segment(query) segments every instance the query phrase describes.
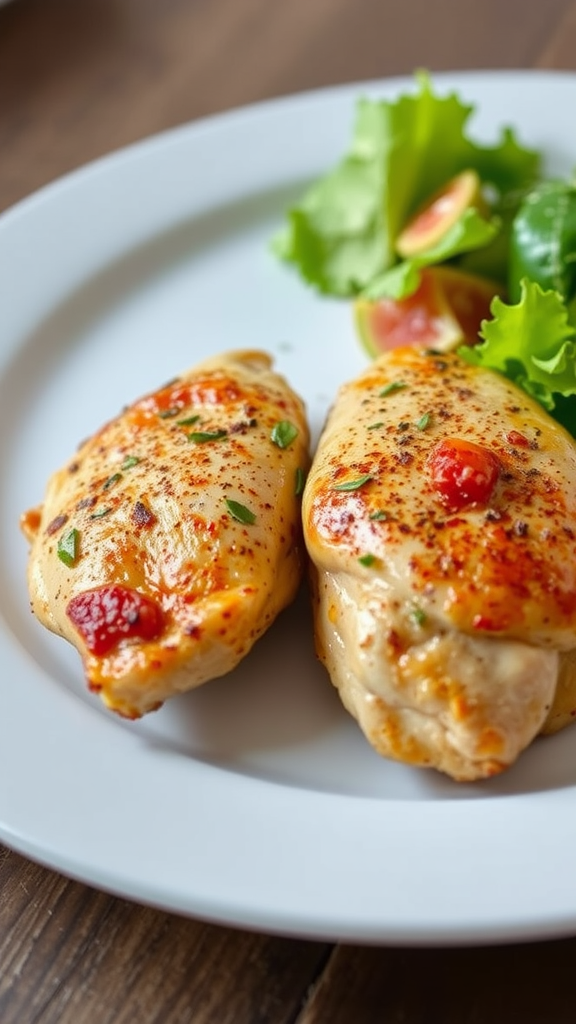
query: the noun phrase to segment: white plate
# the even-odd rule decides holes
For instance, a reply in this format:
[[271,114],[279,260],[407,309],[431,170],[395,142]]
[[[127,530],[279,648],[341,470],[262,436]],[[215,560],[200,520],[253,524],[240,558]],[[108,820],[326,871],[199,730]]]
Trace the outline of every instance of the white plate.
[[[481,942],[568,934],[576,931],[576,730],[536,742],[510,773],[489,782],[469,786],[381,760],[366,744],[314,659],[306,598],[284,614],[238,671],[176,701],[136,725],[120,722],[85,693],[78,659],[72,648],[43,630],[29,614],[25,581],[26,545],[18,530],[18,513],[41,499],[46,478],[82,438],[126,403],[209,353],[236,346],[265,346],[307,401],[316,434],[337,385],[364,365],[347,304],[319,299],[271,257],[267,243],[281,222],[283,210],[309,180],[334,163],[348,142],[355,100],[361,94],[390,97],[413,83],[397,80],[322,91],[242,110],[161,135],[80,170],[28,199],[0,218],[1,343],[0,356],[0,512],[2,583],[0,593],[0,838],[29,857],[109,891],[184,914],[291,935],[393,943]],[[523,140],[547,151],[550,171],[568,172],[576,158],[573,124],[576,76],[543,73],[437,75],[438,89],[454,88],[479,106],[473,133],[490,142],[503,122],[516,125]]]

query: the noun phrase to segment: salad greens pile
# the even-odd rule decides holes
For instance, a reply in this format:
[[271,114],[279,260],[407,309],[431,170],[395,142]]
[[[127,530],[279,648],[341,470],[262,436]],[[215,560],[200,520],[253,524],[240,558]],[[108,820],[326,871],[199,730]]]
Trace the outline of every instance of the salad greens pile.
[[[311,186],[299,205],[288,212],[288,227],[274,242],[276,253],[296,266],[307,281],[322,292],[347,298],[369,291],[373,297],[391,293],[384,287],[388,270],[398,264],[394,242],[408,218],[423,201],[462,170],[476,169],[483,183],[494,191],[496,214],[499,207],[508,208],[539,178],[540,154],[521,147],[511,130],[504,130],[500,143],[493,148],[479,146],[468,139],[464,131],[474,108],[463,104],[456,95],[436,96],[427,74],[417,75],[418,92],[392,101],[359,100],[350,150],[334,170]],[[500,218],[484,219],[474,210],[467,210],[452,238],[445,240],[437,253],[429,253],[428,263],[439,262],[489,244],[498,232]],[[394,288],[393,297],[400,297],[399,289]]]
[[[494,146],[478,145],[467,136],[467,124],[475,108],[453,94],[437,96],[427,73],[416,74],[415,91],[391,101],[359,99],[350,149],[336,167],[309,188],[298,205],[288,211],[285,228],[272,243],[277,256],[296,267],[305,282],[324,294],[354,300],[402,299],[417,291],[423,268],[444,264],[490,279],[496,286],[491,308],[492,320],[482,321],[478,344],[458,350],[467,360],[505,374],[532,395],[576,436],[576,182],[542,178],[542,154],[521,145],[512,129],[506,128]],[[395,242],[409,219],[426,201],[462,171],[474,170],[482,188],[482,209],[469,205],[432,245],[407,258],[399,257]]]

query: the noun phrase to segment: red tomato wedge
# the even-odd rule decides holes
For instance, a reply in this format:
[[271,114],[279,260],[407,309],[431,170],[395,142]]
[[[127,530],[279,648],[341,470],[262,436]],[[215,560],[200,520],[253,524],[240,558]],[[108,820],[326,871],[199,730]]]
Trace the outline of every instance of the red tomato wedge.
[[162,610],[153,600],[130,588],[116,584],[99,587],[93,590],[82,592],[71,599],[66,610],[69,617],[83,638],[88,650],[95,655],[102,656],[111,650],[122,640],[136,637],[145,640],[152,640],[160,634],[163,622]]
[[375,301],[356,299],[354,310],[356,325],[363,347],[373,359],[382,352],[408,345],[416,345],[447,352],[463,344],[473,345],[479,341],[479,332],[482,320],[489,319],[492,299],[503,290],[492,281],[448,267],[432,267],[422,271],[420,285],[412,295],[400,300],[386,298]]
[[483,199],[480,177],[475,170],[468,169],[455,176],[426,201],[408,222],[396,240],[396,251],[404,259],[422,252],[439,242],[465,210],[475,207],[483,216],[487,214],[486,205]]
[[446,507],[455,511],[472,504],[486,505],[490,500],[499,476],[500,464],[493,452],[475,443],[460,438],[446,438],[433,449],[429,459],[429,469],[434,487],[440,500]]

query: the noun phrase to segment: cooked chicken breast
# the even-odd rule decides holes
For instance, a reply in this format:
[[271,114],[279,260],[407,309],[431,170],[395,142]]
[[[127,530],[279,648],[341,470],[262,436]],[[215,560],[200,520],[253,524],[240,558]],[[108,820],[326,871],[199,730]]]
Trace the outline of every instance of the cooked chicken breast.
[[69,462],[51,477],[43,504],[22,516],[22,528],[30,542],[29,587],[33,612],[43,624],[75,645],[82,656],[87,682],[109,708],[131,719],[157,708],[167,698],[232,670],[298,591],[303,569],[300,510],[301,483],[308,468],[308,431],[303,405],[281,376],[272,371],[270,357],[258,351],[237,351],[206,361],[154,393],[135,402],[83,444]]
[[500,375],[467,364],[455,354],[436,355],[411,348],[391,351],[372,364],[359,378],[343,387],[329,416],[306,485],[303,504],[304,536],[312,563],[317,650],[345,704],[379,754],[416,765],[432,766],[462,781],[491,776],[509,766],[541,730],[552,731],[572,721],[576,712],[576,446],[572,438],[536,403]]

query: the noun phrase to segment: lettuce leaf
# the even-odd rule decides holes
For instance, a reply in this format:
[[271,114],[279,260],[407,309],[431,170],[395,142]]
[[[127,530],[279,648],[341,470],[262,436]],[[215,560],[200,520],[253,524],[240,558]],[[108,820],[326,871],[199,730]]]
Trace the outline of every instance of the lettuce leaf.
[[574,182],[552,179],[541,183],[527,195],[521,204],[513,220],[509,264],[509,294],[512,299],[518,299],[521,278],[527,277],[540,284],[543,289],[554,289],[568,302],[576,292],[576,187]]
[[468,208],[446,232],[437,244],[408,259],[404,260],[378,276],[364,289],[364,297],[374,301],[384,297],[398,300],[406,297],[416,291],[421,279],[420,271],[425,267],[445,262],[453,259],[462,253],[472,251],[491,244],[498,232],[500,223],[496,217],[488,221],[473,208]]
[[569,320],[567,308],[560,294],[553,290],[543,290],[539,284],[524,278],[520,284],[520,301],[514,305],[508,305],[496,296],[491,305],[492,320],[482,322],[480,334],[483,340],[475,347],[463,347],[458,350],[459,355],[469,363],[501,372],[538,401],[554,416],[557,408],[559,412],[558,417],[572,432],[576,431],[576,368],[576,332]]
[[285,230],[275,239],[273,248],[280,258],[294,265],[309,284],[326,294],[350,298],[364,291],[396,263],[394,242],[409,216],[425,199],[462,170],[474,168],[498,198],[508,193],[523,193],[538,177],[540,155],[519,145],[511,129],[505,129],[495,147],[477,146],[464,134],[474,106],[464,104],[457,95],[436,96],[425,72],[416,76],[416,93],[399,96],[395,101],[360,99],[357,105],[351,149],[334,169],[310,187],[298,205],[288,212]]

